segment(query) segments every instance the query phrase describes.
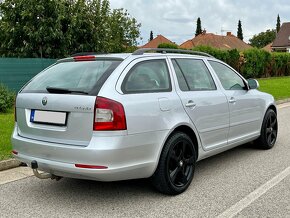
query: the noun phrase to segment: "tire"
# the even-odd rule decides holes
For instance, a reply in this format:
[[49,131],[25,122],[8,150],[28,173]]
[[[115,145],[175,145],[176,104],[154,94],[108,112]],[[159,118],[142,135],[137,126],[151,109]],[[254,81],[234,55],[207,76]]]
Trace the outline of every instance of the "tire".
[[155,172],[151,178],[152,183],[155,188],[160,192],[164,194],[172,195],[176,195],[181,193],[185,191],[188,187],[192,181],[195,169],[196,159],[196,152],[192,141],[189,136],[184,133],[180,132],[176,132],[169,138],[165,144],[160,157],[159,163]]
[[262,149],[270,149],[274,146],[277,139],[278,129],[278,125],[277,116],[275,112],[271,109],[268,109],[264,117],[263,124],[262,122],[261,134],[259,138],[255,141],[256,146]]

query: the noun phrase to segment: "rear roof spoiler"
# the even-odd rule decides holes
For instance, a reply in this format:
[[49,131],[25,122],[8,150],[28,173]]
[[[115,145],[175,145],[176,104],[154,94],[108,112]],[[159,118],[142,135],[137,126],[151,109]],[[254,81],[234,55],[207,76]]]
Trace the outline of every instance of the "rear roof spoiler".
[[97,55],[103,55],[108,54],[110,53],[100,52],[78,52],[80,53],[75,53],[69,56],[73,57],[78,56],[82,56]]

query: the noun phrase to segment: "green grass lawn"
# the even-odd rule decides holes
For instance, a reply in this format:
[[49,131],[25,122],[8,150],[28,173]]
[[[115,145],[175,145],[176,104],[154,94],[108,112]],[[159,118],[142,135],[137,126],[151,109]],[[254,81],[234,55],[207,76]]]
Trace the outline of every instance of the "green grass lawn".
[[272,78],[258,79],[260,85],[260,89],[258,90],[272,94],[274,96],[275,100],[279,100],[287,98],[290,98],[290,77],[276,77]]
[[12,149],[11,140],[10,140],[14,125],[14,113],[12,109],[9,113],[0,113],[0,160],[7,159],[11,157],[11,151]]
[[[13,130],[14,124],[14,114],[12,109],[9,113],[0,113],[0,160],[7,159],[11,157],[11,151],[12,149],[11,142],[10,138]],[[279,78],[259,79],[260,86],[260,90],[271,94],[276,98],[274,99],[278,100],[288,98],[290,98],[290,77],[281,77]]]

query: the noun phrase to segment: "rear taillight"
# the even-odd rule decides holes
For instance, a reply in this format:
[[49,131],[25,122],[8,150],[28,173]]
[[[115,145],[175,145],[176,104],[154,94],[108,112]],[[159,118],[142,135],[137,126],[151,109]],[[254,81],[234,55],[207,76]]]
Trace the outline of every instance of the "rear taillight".
[[94,119],[93,130],[96,131],[102,131],[121,130],[125,130],[127,129],[125,112],[122,104],[116,101],[109,99],[101,97],[97,97],[96,99],[94,115]]

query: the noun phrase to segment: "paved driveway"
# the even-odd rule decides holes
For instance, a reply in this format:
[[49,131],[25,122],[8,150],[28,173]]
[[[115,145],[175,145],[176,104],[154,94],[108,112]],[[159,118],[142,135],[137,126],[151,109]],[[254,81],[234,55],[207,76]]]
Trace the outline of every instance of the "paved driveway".
[[290,104],[279,105],[279,136],[276,146],[271,150],[266,151],[254,149],[249,144],[239,147],[202,161],[197,164],[195,177],[192,184],[186,192],[178,196],[172,197],[161,195],[153,190],[147,180],[138,180],[107,183],[69,179],[63,179],[58,182],[49,180],[40,180],[34,177],[27,177],[27,169],[20,168],[0,173],[0,217],[217,217],[290,217]]

